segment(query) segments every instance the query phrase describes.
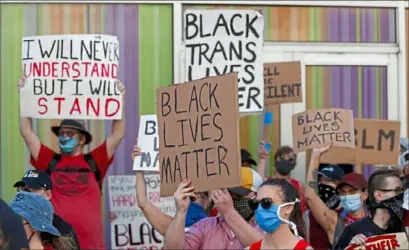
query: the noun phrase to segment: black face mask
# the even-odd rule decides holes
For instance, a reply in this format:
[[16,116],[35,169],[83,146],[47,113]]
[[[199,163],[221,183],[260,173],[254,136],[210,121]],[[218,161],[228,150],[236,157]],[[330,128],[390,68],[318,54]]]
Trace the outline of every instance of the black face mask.
[[294,160],[283,160],[279,161],[275,161],[275,167],[278,173],[285,176],[289,175],[291,171],[295,168],[296,164]]
[[254,214],[254,210],[250,207],[249,202],[252,199],[248,198],[244,198],[233,198],[233,205],[235,209],[242,217],[244,219],[247,221],[248,221],[252,218]]
[[333,210],[337,208],[339,205],[340,204],[340,200],[339,195],[336,189],[328,185],[324,184],[318,184],[318,194],[323,202],[327,205],[327,207]]
[[404,193],[402,193],[398,195],[378,203],[371,204],[369,205],[371,212],[373,218],[377,208],[380,208],[387,209],[389,213],[391,216],[390,220],[388,222],[388,227],[387,232],[390,233],[394,233],[401,232],[403,227],[402,221],[405,209],[402,207],[403,203],[403,201]]

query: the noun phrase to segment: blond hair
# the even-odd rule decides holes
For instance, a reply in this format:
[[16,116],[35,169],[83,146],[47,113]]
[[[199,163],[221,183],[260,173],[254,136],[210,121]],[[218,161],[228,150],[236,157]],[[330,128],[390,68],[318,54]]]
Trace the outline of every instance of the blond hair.
[[59,249],[57,250],[64,249],[77,249],[78,247],[76,243],[73,239],[73,235],[55,236],[48,233],[42,232],[41,235],[41,237],[43,245],[48,244],[49,244],[55,249]]

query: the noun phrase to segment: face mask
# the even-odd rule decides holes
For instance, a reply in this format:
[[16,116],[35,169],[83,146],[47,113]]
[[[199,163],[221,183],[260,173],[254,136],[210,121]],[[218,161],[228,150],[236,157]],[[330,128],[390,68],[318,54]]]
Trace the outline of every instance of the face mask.
[[295,162],[291,162],[287,160],[283,160],[279,161],[275,161],[275,166],[278,173],[282,175],[289,175],[291,171],[295,168],[296,164]]
[[323,202],[327,205],[327,207],[333,210],[334,209],[335,209],[339,206],[340,202],[339,196],[335,188],[325,184],[319,184],[318,187],[318,194]]
[[406,158],[405,160],[405,155],[409,153],[409,151],[406,151],[400,155],[399,158],[399,163],[400,161],[399,166],[402,168],[404,168],[407,163]]
[[340,196],[340,204],[345,210],[354,212],[358,211],[361,207],[362,203],[360,198],[360,194],[354,194],[356,195],[352,195]]
[[59,147],[62,153],[71,153],[78,144],[78,142],[76,138],[66,137],[60,136],[58,137]]
[[404,193],[401,193],[401,194],[383,201],[380,203],[380,207],[386,208],[389,212],[391,215],[395,215],[397,218],[402,219],[403,217],[404,210],[403,205],[403,201]]
[[233,205],[235,209],[242,217],[244,219],[247,221],[250,220],[254,213],[254,212],[249,205],[249,198],[237,198],[233,199]]
[[256,208],[255,216],[256,222],[259,227],[266,232],[271,233],[272,233],[277,230],[280,225],[284,222],[290,225],[291,229],[293,230],[294,234],[298,236],[296,225],[292,222],[286,219],[280,217],[280,208],[289,205],[293,205],[298,202],[298,198],[295,202],[286,203],[279,206],[273,204],[272,203],[270,208],[266,209],[264,209],[260,203],[257,209]]

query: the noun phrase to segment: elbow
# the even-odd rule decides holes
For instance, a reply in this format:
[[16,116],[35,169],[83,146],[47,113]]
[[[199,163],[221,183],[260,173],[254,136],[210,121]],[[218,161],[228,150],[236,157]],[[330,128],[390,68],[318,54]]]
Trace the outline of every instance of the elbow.
[[313,198],[314,199],[316,195],[314,191],[310,188],[306,188],[306,190],[304,194],[304,198],[306,203],[307,203],[308,206],[311,206],[309,205],[313,202]]

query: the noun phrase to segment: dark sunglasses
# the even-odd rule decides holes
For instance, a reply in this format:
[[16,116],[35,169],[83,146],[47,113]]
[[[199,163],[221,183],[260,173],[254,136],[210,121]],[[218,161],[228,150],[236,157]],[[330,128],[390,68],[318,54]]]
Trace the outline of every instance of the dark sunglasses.
[[256,210],[259,206],[260,204],[263,209],[268,209],[272,207],[273,202],[272,198],[264,198],[260,200],[253,199],[249,200],[249,206],[252,210]]

